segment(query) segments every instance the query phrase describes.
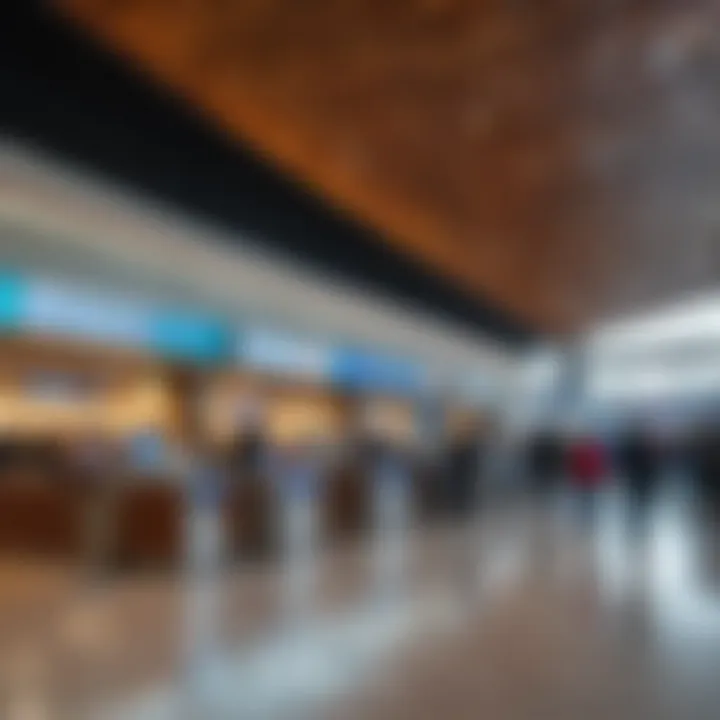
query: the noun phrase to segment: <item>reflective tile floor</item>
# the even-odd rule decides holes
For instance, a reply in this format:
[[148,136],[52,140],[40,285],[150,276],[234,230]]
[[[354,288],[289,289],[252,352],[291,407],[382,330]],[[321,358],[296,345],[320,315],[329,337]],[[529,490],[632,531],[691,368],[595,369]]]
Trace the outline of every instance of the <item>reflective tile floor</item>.
[[720,718],[720,554],[713,529],[698,521],[691,499],[678,482],[666,487],[644,526],[631,523],[620,493],[609,490],[600,501],[594,518],[579,515],[571,497],[538,503],[523,501],[486,509],[472,528],[416,531],[382,546],[370,545],[299,560],[302,571],[281,566],[227,571],[203,563],[179,577],[140,575],[93,580],[79,570],[4,561],[0,567],[0,717],[7,720],[73,719],[127,720],[273,718],[377,719],[435,718],[701,719]]

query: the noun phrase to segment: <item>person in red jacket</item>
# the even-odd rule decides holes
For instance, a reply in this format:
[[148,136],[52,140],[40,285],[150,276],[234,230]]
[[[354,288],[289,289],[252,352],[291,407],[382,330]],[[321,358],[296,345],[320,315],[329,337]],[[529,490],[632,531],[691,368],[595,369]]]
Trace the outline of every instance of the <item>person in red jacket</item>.
[[606,450],[601,442],[593,437],[585,435],[578,438],[570,444],[568,452],[568,474],[571,484],[578,494],[585,517],[591,517],[594,513],[596,491],[603,485],[607,477],[608,469],[608,462]]

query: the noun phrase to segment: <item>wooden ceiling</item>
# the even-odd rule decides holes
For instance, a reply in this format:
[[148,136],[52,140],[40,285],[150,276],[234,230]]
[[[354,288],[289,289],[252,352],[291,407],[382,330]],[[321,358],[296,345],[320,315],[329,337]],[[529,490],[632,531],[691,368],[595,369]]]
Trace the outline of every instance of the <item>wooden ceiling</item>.
[[560,332],[577,329],[592,320],[639,307],[676,293],[717,282],[720,263],[720,4],[714,0],[416,0],[57,0],[56,4],[104,41],[179,93],[229,133],[251,143],[326,196],[379,228],[388,241],[543,330]]

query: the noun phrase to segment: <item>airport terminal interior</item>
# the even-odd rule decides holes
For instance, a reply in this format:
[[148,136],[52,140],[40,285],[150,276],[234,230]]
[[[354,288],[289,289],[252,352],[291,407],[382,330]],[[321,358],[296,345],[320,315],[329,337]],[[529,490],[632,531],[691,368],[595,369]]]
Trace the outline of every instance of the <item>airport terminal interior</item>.
[[714,1],[416,0],[401,4],[355,0],[186,1],[29,0],[0,7],[0,720],[536,720],[714,720],[720,716],[720,397],[720,10]]

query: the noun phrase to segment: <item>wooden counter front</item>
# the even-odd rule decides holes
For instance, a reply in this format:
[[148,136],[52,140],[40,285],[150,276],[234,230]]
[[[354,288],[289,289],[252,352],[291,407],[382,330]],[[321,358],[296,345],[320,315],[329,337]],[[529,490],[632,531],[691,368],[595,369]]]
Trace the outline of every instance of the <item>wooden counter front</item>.
[[360,468],[356,467],[348,467],[340,470],[328,481],[323,499],[324,535],[331,542],[339,542],[358,539],[365,533],[369,531],[370,523],[371,501],[370,483]]
[[21,475],[4,477],[0,487],[0,554],[33,557],[67,561],[76,561],[82,558],[84,550],[85,516],[86,506],[83,492],[78,486],[62,482],[55,483]]
[[134,478],[132,484],[127,484],[116,491],[114,501],[114,532],[113,553],[117,562],[123,567],[175,567],[182,562],[184,551],[185,522],[187,509],[184,489],[172,483],[153,478]]

